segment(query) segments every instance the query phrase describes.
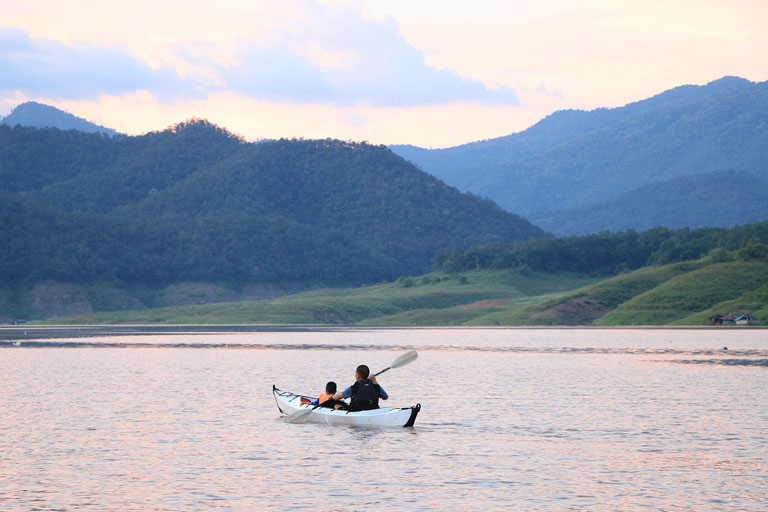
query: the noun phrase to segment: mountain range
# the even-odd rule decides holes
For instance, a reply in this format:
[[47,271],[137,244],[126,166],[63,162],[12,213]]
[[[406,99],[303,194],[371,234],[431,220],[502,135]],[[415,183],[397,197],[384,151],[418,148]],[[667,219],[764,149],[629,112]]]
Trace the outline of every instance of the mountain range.
[[703,86],[680,86],[647,99],[616,108],[587,111],[569,110],[555,112],[526,130],[502,137],[444,149],[429,150],[412,146],[391,146],[392,150],[452,186],[493,200],[506,209],[518,213],[557,235],[587,234],[604,230],[647,229],[655,226],[678,227],[729,226],[768,219],[768,91],[768,82],[754,83],[738,77],[725,77]]
[[[550,233],[562,236],[631,229],[643,230],[658,226],[672,228],[725,227],[768,219],[768,144],[768,82],[756,83],[737,77],[725,77],[703,86],[682,85],[647,99],[616,108],[600,108],[592,111],[566,110],[555,112],[522,132],[445,149],[430,150],[411,146],[390,146],[393,151],[449,185],[492,200],[510,212],[523,216]],[[111,130],[40,103],[28,102],[18,106],[0,124],[59,128],[114,134]]]

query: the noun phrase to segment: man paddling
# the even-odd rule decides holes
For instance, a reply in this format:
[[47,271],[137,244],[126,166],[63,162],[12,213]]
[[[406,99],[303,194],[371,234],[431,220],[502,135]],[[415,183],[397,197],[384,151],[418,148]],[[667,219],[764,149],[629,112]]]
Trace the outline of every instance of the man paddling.
[[338,400],[350,398],[349,411],[361,411],[379,408],[379,399],[388,400],[388,395],[381,386],[377,383],[375,375],[370,375],[369,367],[365,365],[361,365],[357,367],[355,375],[355,383],[351,386],[347,388],[341,393],[335,393],[332,398]]

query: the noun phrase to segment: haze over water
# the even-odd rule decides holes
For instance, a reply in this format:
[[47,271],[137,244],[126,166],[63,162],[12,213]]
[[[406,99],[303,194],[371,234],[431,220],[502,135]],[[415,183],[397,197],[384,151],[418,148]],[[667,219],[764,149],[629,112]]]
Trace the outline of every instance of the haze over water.
[[[408,330],[346,330],[338,332],[169,333],[44,340],[15,347],[0,340],[0,510],[222,510],[237,511],[268,510],[768,510],[768,344],[764,330],[564,329],[412,329]],[[414,429],[375,430],[282,422],[271,394],[272,384],[287,390],[316,395],[330,378],[344,387],[352,382],[355,365],[366,362],[375,372],[386,367],[405,350],[418,349],[418,361],[380,376],[394,406],[423,405]]]

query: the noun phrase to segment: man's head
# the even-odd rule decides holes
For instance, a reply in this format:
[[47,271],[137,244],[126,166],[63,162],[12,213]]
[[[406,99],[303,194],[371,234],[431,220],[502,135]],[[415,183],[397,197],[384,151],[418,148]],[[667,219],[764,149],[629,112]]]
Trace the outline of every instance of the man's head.
[[337,389],[337,386],[335,382],[331,381],[329,381],[326,385],[326,393],[328,394],[332,394],[336,393]]
[[365,365],[359,365],[356,370],[356,375],[358,378],[358,380],[363,380],[368,378],[370,374],[369,366]]

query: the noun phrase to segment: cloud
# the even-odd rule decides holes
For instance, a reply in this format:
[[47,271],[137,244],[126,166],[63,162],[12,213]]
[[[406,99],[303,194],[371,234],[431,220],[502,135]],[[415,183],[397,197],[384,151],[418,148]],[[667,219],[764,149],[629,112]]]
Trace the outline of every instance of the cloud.
[[238,64],[230,67],[218,67],[219,81],[222,85],[220,89],[233,91],[261,100],[296,103],[317,102],[335,100],[339,94],[338,88],[329,81],[326,71],[311,60],[286,49],[260,46],[248,43],[242,46],[237,53]]
[[[473,102],[495,105],[520,105],[516,91],[507,87],[491,89],[478,80],[461,76],[451,69],[438,69],[427,64],[423,53],[405,40],[393,18],[367,19],[358,6],[329,6],[314,0],[297,0],[277,4],[269,12],[271,28],[236,34],[228,41],[188,40],[171,44],[172,54],[155,61],[171,63],[173,67],[154,67],[129,52],[91,42],[64,43],[51,39],[30,37],[24,30],[0,27],[0,91],[22,91],[26,96],[65,99],[95,98],[102,94],[121,95],[147,90],[165,102],[201,98],[228,91],[260,101],[303,104],[365,105],[387,107],[443,105],[455,102]],[[169,49],[167,44],[152,58]]]
[[377,106],[405,106],[445,104],[458,101],[472,101],[495,104],[519,105],[519,98],[512,88],[489,89],[481,81],[462,77],[450,69],[437,69],[426,64],[423,53],[412,46],[399,34],[397,25],[392,18],[373,20],[364,18],[358,8],[348,6],[330,7],[306,0],[286,8],[282,17],[292,20],[290,24],[283,24],[286,28],[272,35],[272,45],[244,43],[238,51],[238,65],[219,69],[221,79],[231,90],[261,98],[297,102],[330,102],[349,105],[362,103]]
[[44,38],[32,38],[20,29],[0,27],[0,91],[22,91],[29,96],[40,96],[63,99],[93,99],[102,94],[122,94],[144,89],[152,90],[162,97],[177,93],[184,88],[179,76],[171,69],[153,69],[144,62],[122,51],[88,43],[77,43],[70,46],[57,41]]
[[412,50],[393,55],[384,52],[368,55],[357,53],[360,62],[348,67],[324,67],[310,57],[282,48],[270,48],[246,43],[238,52],[238,66],[218,67],[219,81],[225,89],[258,99],[294,103],[332,103],[344,105],[365,104],[376,106],[403,106],[444,104],[457,101],[476,101],[486,103],[519,104],[519,100],[514,90],[506,88],[491,91],[478,81],[460,77],[452,70],[439,70],[426,66],[421,55]]

